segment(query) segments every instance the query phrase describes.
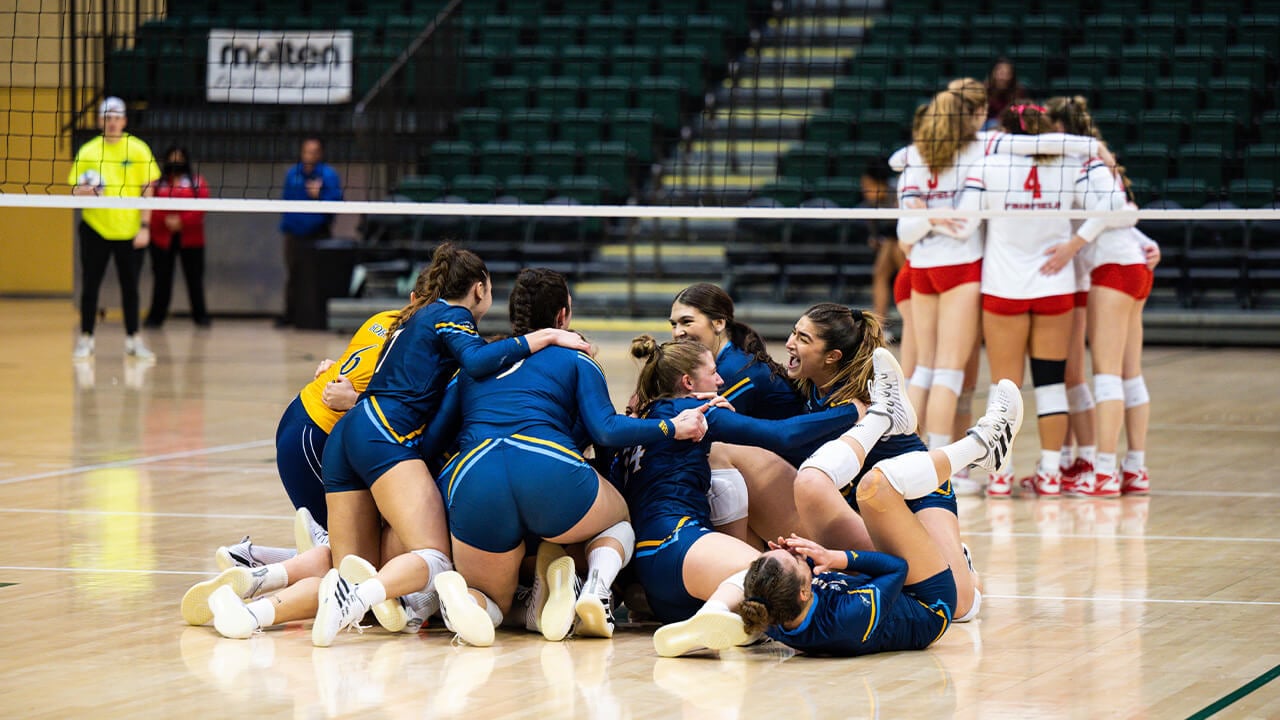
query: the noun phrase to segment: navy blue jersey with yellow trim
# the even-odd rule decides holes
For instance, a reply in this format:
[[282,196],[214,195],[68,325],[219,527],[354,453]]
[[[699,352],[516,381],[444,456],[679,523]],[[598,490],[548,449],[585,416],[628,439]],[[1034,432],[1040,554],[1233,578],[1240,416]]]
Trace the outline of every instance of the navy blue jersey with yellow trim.
[[773,373],[769,365],[758,361],[755,357],[730,343],[726,343],[721,349],[716,359],[717,371],[724,383],[719,389],[720,394],[730,401],[741,415],[765,419],[781,419],[804,413],[803,399],[794,385],[784,376]]
[[[869,452],[863,465],[850,488],[854,487],[864,474],[868,471],[880,460],[918,450],[928,450],[917,434],[882,437]],[[818,393],[816,388],[810,387],[804,407],[807,413],[833,414],[843,418],[845,423],[840,432],[847,430],[857,423],[860,416],[857,404],[850,400],[839,403],[833,403],[834,390],[824,396]],[[835,438],[839,433],[825,436],[816,436],[809,442],[781,456],[796,468],[824,443]]]
[[[639,419],[617,414],[609,397],[604,374],[594,360],[585,353],[560,347],[550,347],[522,360],[503,372],[479,379],[460,375],[457,382],[457,406],[450,400],[441,412],[460,412],[458,446],[464,449],[474,447],[485,439],[518,435],[576,451],[583,447],[583,439],[576,433],[583,427],[590,439],[600,445],[627,446],[655,441],[669,436],[674,430],[670,419]],[[431,434],[449,435],[448,429],[433,421]]]
[[814,577],[811,586],[815,598],[800,626],[790,630],[778,624],[766,628],[766,635],[793,648],[813,654],[851,656],[890,651],[924,649],[945,632],[951,621],[949,608],[927,606],[912,596],[902,593],[908,567],[906,561],[891,555],[876,552],[848,553],[854,558],[847,570],[822,573]]
[[[660,515],[689,516],[710,526],[710,509],[706,494],[710,484],[710,468],[707,460],[712,442],[752,445],[781,453],[815,436],[830,437],[837,435],[852,423],[835,413],[802,415],[780,420],[766,420],[749,417],[721,408],[711,408],[706,414],[709,429],[700,442],[680,441],[666,438],[625,450],[615,457],[610,479],[620,488],[628,502],[634,523],[638,524],[641,517]],[[700,406],[704,402],[691,397],[655,401],[645,414],[649,417],[673,417],[683,410]]]
[[469,376],[482,377],[493,373],[529,355],[528,345],[522,337],[487,344],[477,333],[472,314],[468,309],[438,300],[422,307],[403,325],[396,330],[379,356],[377,365],[362,398],[369,398],[374,412],[382,423],[401,441],[415,437],[440,405],[448,380],[460,367]]

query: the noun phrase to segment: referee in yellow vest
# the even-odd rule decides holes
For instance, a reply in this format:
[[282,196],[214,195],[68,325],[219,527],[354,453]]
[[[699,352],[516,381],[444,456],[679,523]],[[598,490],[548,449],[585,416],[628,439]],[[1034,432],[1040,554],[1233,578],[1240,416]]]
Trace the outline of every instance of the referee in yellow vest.
[[[154,355],[144,344],[139,334],[139,302],[138,281],[141,250],[150,243],[149,210],[85,207],[78,229],[81,270],[81,333],[73,352],[73,360],[89,360],[94,354],[94,331],[100,288],[109,261],[114,258],[121,291],[126,334],[124,349],[127,356],[147,360],[154,359]],[[117,97],[108,97],[100,104],[99,119],[102,134],[83,145],[77,153],[68,180],[77,196],[140,197],[153,195],[153,184],[162,175],[147,143],[124,131],[127,123],[125,102]]]

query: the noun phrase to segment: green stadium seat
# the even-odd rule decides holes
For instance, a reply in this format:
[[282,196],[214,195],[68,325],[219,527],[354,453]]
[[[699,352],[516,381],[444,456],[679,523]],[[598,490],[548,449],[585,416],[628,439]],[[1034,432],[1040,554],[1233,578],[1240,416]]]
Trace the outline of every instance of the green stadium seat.
[[1191,15],[1193,9],[1193,5],[1198,4],[1193,0],[1152,0],[1148,9],[1152,11],[1156,11],[1172,15],[1179,26],[1185,25]]
[[501,0],[470,0],[461,4],[461,9],[464,14],[471,17],[482,18],[486,16],[497,15],[500,11]]
[[1228,191],[1231,202],[1243,208],[1260,208],[1271,203],[1276,200],[1276,182],[1269,178],[1240,178],[1230,181]]
[[1025,14],[1034,10],[1034,3],[1023,0],[988,0],[985,4],[988,11],[992,13],[999,13],[1019,15]]
[[561,6],[563,15],[584,18],[600,12],[601,2],[598,0],[561,0]]
[[807,182],[830,175],[830,146],[825,143],[804,142],[793,147],[785,154],[780,171],[790,177],[797,177]]
[[1260,130],[1259,139],[1264,144],[1280,144],[1280,110],[1270,110],[1261,114],[1258,125]]
[[911,113],[898,109],[889,108],[882,110],[864,110],[858,116],[858,123],[855,129],[855,134],[859,141],[879,143],[882,147],[903,145],[909,137]]
[[483,18],[478,28],[479,35],[481,42],[508,48],[513,48],[519,44],[522,27],[524,22],[523,18],[503,15],[490,15]]
[[918,17],[936,12],[938,10],[937,3],[932,0],[893,0],[890,6],[893,13],[898,14],[909,15]]
[[[365,14],[369,16],[382,17],[404,13],[405,7],[403,0],[365,0],[364,5]],[[344,3],[322,3],[312,2],[312,9],[313,15],[317,10],[326,7],[342,9]]]
[[1021,26],[1018,31],[1018,35],[1020,42],[1031,44],[1039,44],[1059,50],[1070,35],[1070,24],[1063,16],[1054,14],[1043,14],[1041,15],[1028,15],[1022,18]]
[[855,207],[861,202],[861,187],[859,179],[854,177],[825,177],[814,180],[810,186],[813,198],[825,198],[834,202],[840,207],[850,208]]
[[688,46],[703,48],[709,66],[718,70],[723,67],[727,59],[724,40],[728,30],[728,23],[724,18],[716,16],[691,16],[686,19],[684,27],[684,43]]
[[1128,43],[1129,16],[1118,13],[1105,13],[1086,18],[1083,25],[1083,41],[1087,43],[1109,47],[1116,49]]
[[1050,58],[1060,54],[1056,49],[1052,49],[1041,44],[1028,44],[1024,43],[1011,47],[1005,55],[1013,62],[1021,81],[1032,88],[1044,87]]
[[952,50],[939,45],[929,44],[919,44],[907,49],[901,61],[901,75],[930,79],[931,87],[936,86],[940,88],[951,75],[950,71]]
[[1133,143],[1126,146],[1123,155],[1117,159],[1124,165],[1130,177],[1141,178],[1153,183],[1161,183],[1166,179],[1169,173],[1170,150],[1168,145],[1161,143]]
[[555,51],[552,47],[537,45],[539,46],[521,46],[514,48],[512,55],[512,77],[522,77],[534,84],[544,77],[550,76],[555,58]]
[[884,108],[882,93],[887,78],[881,77],[846,76],[836,78],[831,93],[831,110],[840,113],[856,113],[865,108]]
[[[657,0],[656,5],[656,10],[662,13],[680,17],[682,18],[699,14],[707,9],[701,0]],[[710,0],[713,5],[715,0]]]
[[1172,178],[1163,183],[1163,198],[1173,201],[1185,208],[1200,208],[1208,201],[1212,187],[1203,180],[1198,178]]
[[1157,47],[1170,48],[1175,45],[1176,41],[1178,24],[1177,19],[1173,14],[1165,13],[1140,14],[1131,20],[1135,28],[1135,37],[1146,43]]
[[952,47],[963,44],[967,26],[966,17],[958,14],[932,14],[924,16],[919,22],[918,29],[919,42]]
[[706,54],[700,47],[671,45],[663,48],[660,54],[660,74],[679,79],[686,94],[693,95],[702,95],[705,87],[705,76]]
[[416,202],[431,202],[444,195],[449,183],[442,177],[437,175],[417,176],[410,176],[403,176],[396,182],[395,193],[405,196]]
[[1137,115],[1146,109],[1146,96],[1147,84],[1143,79],[1135,77],[1125,77],[1107,78],[1102,81],[1099,99],[1099,105],[1108,110],[1121,110],[1133,115]]
[[1217,189],[1222,186],[1224,167],[1224,151],[1222,145],[1204,143],[1202,144],[1186,144],[1178,147],[1178,176],[1184,178],[1195,178],[1203,181],[1212,189]]
[[572,15],[560,16],[552,16],[540,17],[536,22],[538,44],[558,48],[565,48],[577,45],[582,23],[581,18]]
[[645,15],[637,18],[634,30],[634,41],[636,45],[655,47],[661,47],[673,44],[680,24],[679,18],[671,15]]
[[489,80],[485,88],[485,106],[507,111],[526,107],[528,103],[530,84],[527,79],[515,77],[496,77]]
[[859,178],[869,162],[883,155],[887,147],[879,142],[871,141],[843,143],[835,147],[836,176],[844,178]]
[[577,148],[573,142],[561,141],[535,143],[530,153],[530,165],[531,173],[556,178],[566,175],[572,175],[576,173],[577,155]]
[[586,106],[607,112],[628,107],[633,84],[630,79],[619,77],[596,77],[588,80],[586,91],[587,100]]
[[1241,16],[1235,25],[1236,43],[1244,45],[1260,45],[1273,55],[1280,52],[1280,32],[1276,32],[1280,24],[1280,14],[1254,14]]
[[[516,109],[507,113],[507,136],[509,140],[529,145],[534,143],[553,139],[554,117],[552,110],[543,108],[534,109]],[[519,174],[519,172],[502,174],[494,173],[500,177],[510,174]]]
[[656,55],[654,49],[648,46],[629,46],[625,45],[615,47],[612,52],[611,65],[611,76],[625,78],[634,83],[645,77],[652,76],[653,59]]
[[1230,111],[1235,113],[1238,117],[1247,119],[1252,117],[1254,108],[1253,86],[1249,79],[1244,77],[1223,77],[1211,79],[1205,88],[1206,102],[1206,107]]
[[1200,107],[1200,83],[1194,79],[1181,77],[1159,78],[1154,82],[1153,107],[1157,109],[1175,110],[1187,115],[1194,114]]
[[609,122],[609,136],[611,140],[624,142],[630,147],[637,161],[643,163],[650,163],[654,158],[654,142],[658,124],[656,113],[646,109],[619,109],[611,114]]
[[1144,142],[1153,142],[1160,143],[1173,147],[1182,144],[1187,125],[1187,119],[1181,112],[1174,110],[1157,109],[1143,112],[1139,116],[1137,123],[1137,132]]
[[1082,96],[1088,99],[1091,107],[1094,103],[1097,84],[1093,77],[1086,75],[1072,75],[1051,79],[1048,86],[1049,94],[1053,96]]
[[494,76],[495,67],[502,57],[502,52],[498,47],[487,45],[470,45],[463,48],[462,52],[461,73],[461,82],[463,91],[468,94],[477,94],[486,88]]
[[468,174],[472,173],[475,146],[465,141],[439,141],[432,144],[430,148],[430,167],[432,174],[437,175],[447,180],[452,180],[455,176]]
[[534,24],[545,15],[547,9],[543,0],[506,0],[506,14],[521,19],[524,25]]
[[923,77],[908,76],[887,78],[882,92],[884,109],[902,111],[909,117],[916,107],[923,102],[928,102],[934,94],[939,83]]
[[630,193],[630,182],[628,170],[630,152],[626,143],[618,141],[608,141],[587,144],[583,154],[584,170],[585,174],[601,178],[608,184],[609,190],[606,199],[617,200],[627,197]]
[[[435,17],[431,14],[407,15],[387,15],[385,30],[387,44],[402,49],[418,36]],[[321,28],[325,27],[323,18],[318,18],[322,23]],[[421,9],[415,7],[415,11]]]
[[[897,60],[901,54],[901,50],[890,45],[878,42],[862,46],[856,51],[851,63],[851,73],[852,77],[870,78],[880,80],[897,74]],[[836,78],[838,83],[845,78]]]
[[591,43],[609,47],[615,47],[626,44],[631,31],[632,21],[629,17],[619,16],[591,15],[587,20],[584,26],[583,37]]
[[541,203],[551,195],[552,184],[550,178],[544,175],[516,175],[506,178],[504,185],[504,193],[517,198],[522,202],[531,204]]
[[604,179],[589,175],[571,175],[560,177],[557,184],[557,191],[558,195],[572,198],[583,204],[601,204],[610,190],[610,186]]
[[[878,44],[899,47],[904,47],[913,44],[916,25],[916,20],[914,16],[898,15],[891,15],[875,20],[869,29],[869,41]],[[937,39],[929,38],[933,42],[937,42]]]
[[1069,71],[1071,75],[1079,77],[1090,77],[1095,83],[1100,83],[1104,78],[1110,76],[1115,52],[1111,46],[1100,44],[1088,44],[1073,47],[1068,51]]
[[502,114],[499,110],[488,108],[468,108],[461,111],[456,117],[459,134],[459,139],[476,144],[499,139],[502,123]]
[[151,88],[152,55],[146,48],[131,48],[109,52],[105,76],[106,81],[104,90],[107,94],[119,96],[129,102],[143,99]]
[[1193,143],[1215,143],[1221,145],[1226,153],[1233,154],[1236,150],[1239,128],[1238,117],[1233,112],[1217,109],[1209,109],[1199,111],[1193,114],[1189,128],[1189,141]]
[[970,37],[973,42],[992,46],[996,51],[991,53],[986,59],[986,65],[980,73],[967,75],[978,78],[985,78],[992,63],[999,53],[1014,43],[1017,23],[1013,15],[1003,14],[985,14],[972,16],[970,24]]
[[491,201],[496,197],[499,184],[498,178],[488,175],[459,175],[452,180],[450,194],[465,198],[468,203],[486,203]]
[[1220,52],[1226,48],[1230,32],[1230,26],[1231,22],[1226,14],[1220,13],[1208,13],[1192,16],[1182,25],[1186,43],[1211,47]]
[[[1267,81],[1271,57],[1266,47],[1261,45],[1235,45],[1226,49],[1223,70],[1224,76],[1246,78],[1256,87],[1264,87]],[[1277,34],[1280,34],[1280,26],[1277,26]]]
[[1132,139],[1133,117],[1129,112],[1123,110],[1091,109],[1091,115],[1095,124],[1113,151],[1124,146]]
[[571,46],[563,48],[561,55],[561,65],[560,72],[562,76],[576,78],[583,82],[600,74],[602,69],[606,64],[608,53],[603,47],[592,45],[586,46]]
[[187,53],[182,44],[172,41],[165,41],[158,46],[160,51],[156,58],[156,82],[154,88],[156,96],[163,100],[182,102],[203,99],[204,80],[198,72],[204,69],[204,63]]
[[[1121,50],[1120,76],[1138,78],[1147,83],[1153,83],[1156,79],[1165,75],[1164,64],[1168,47],[1161,45],[1155,44],[1149,43],[1124,46]],[[1137,37],[1142,38],[1141,33]]]
[[[602,110],[595,108],[566,108],[559,111],[558,126],[558,140],[570,142],[576,147],[604,139],[606,113]],[[549,174],[554,178],[559,174]]]
[[1208,45],[1184,45],[1175,47],[1169,61],[1169,77],[1192,79],[1199,84],[1205,84],[1213,74],[1214,63],[1222,53],[1221,49]]
[[849,141],[852,135],[852,129],[855,119],[852,113],[828,112],[815,114],[807,120],[805,128],[805,139],[810,142],[836,144]]
[[797,207],[805,198],[806,193],[803,179],[788,177],[781,177],[758,188],[756,195],[760,197],[767,197],[776,200],[784,207]]
[[1244,153],[1245,167],[1245,176],[1252,178],[1265,178],[1280,183],[1280,144],[1258,144],[1246,148]]
[[[1000,56],[1001,52],[996,44],[972,44],[958,47],[954,49],[952,60],[953,74],[958,77],[967,77],[984,80],[989,73],[994,59]],[[974,36],[982,40],[982,36],[975,31]]]
[[579,98],[582,90],[580,81],[573,77],[559,76],[561,77],[544,77],[537,81],[536,99],[535,103],[537,107],[547,109],[557,109],[575,107],[580,105]]
[[673,130],[681,127],[680,115],[681,111],[681,85],[679,79],[661,76],[655,77],[643,78],[635,88],[635,107],[651,109],[655,112],[664,130]]

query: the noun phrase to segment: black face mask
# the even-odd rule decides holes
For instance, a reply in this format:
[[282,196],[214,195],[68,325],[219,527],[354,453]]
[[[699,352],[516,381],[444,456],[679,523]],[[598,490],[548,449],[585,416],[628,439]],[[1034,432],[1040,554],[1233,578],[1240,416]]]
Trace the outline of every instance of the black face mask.
[[186,162],[167,162],[163,168],[164,173],[169,176],[175,176],[188,175],[190,172],[190,165]]

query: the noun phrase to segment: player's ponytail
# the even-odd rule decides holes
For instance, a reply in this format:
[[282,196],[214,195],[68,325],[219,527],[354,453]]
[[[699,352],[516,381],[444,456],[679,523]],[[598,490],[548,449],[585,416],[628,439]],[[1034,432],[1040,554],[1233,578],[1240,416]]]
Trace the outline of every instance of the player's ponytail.
[[556,327],[556,319],[561,311],[569,311],[569,291],[564,275],[546,268],[524,268],[518,275],[513,286],[509,301],[509,315],[513,335],[524,335],[540,329]]
[[[1090,112],[1087,99],[1082,96],[1059,96],[1048,99],[1045,104],[1050,121],[1061,124],[1063,132],[1076,135],[1091,136],[1105,145],[1105,141]],[[1132,199],[1130,182],[1123,166],[1118,166],[1114,169],[1119,175],[1126,191]]]
[[640,416],[644,415],[652,403],[662,398],[678,396],[680,379],[685,375],[692,374],[709,350],[700,343],[690,340],[672,341],[659,345],[653,337],[646,334],[634,338],[631,345],[631,355],[644,361],[637,382],[634,408]]
[[804,610],[804,605],[799,598],[803,585],[800,578],[795,572],[789,572],[775,557],[761,556],[749,566],[744,581],[745,598],[737,611],[743,620],[746,633],[750,635],[760,632],[772,625],[781,624],[799,617]]
[[487,268],[482,260],[470,251],[459,249],[450,242],[443,242],[433,252],[432,263],[421,271],[415,282],[414,295],[410,303],[400,310],[387,335],[388,341],[420,308],[441,298],[450,299],[462,298],[476,282],[485,282],[489,276]]
[[976,80],[962,78],[951,83],[948,88],[937,94],[913,124],[913,143],[931,172],[938,173],[953,166],[958,155],[965,145],[977,138],[973,117],[986,108],[986,92]]

